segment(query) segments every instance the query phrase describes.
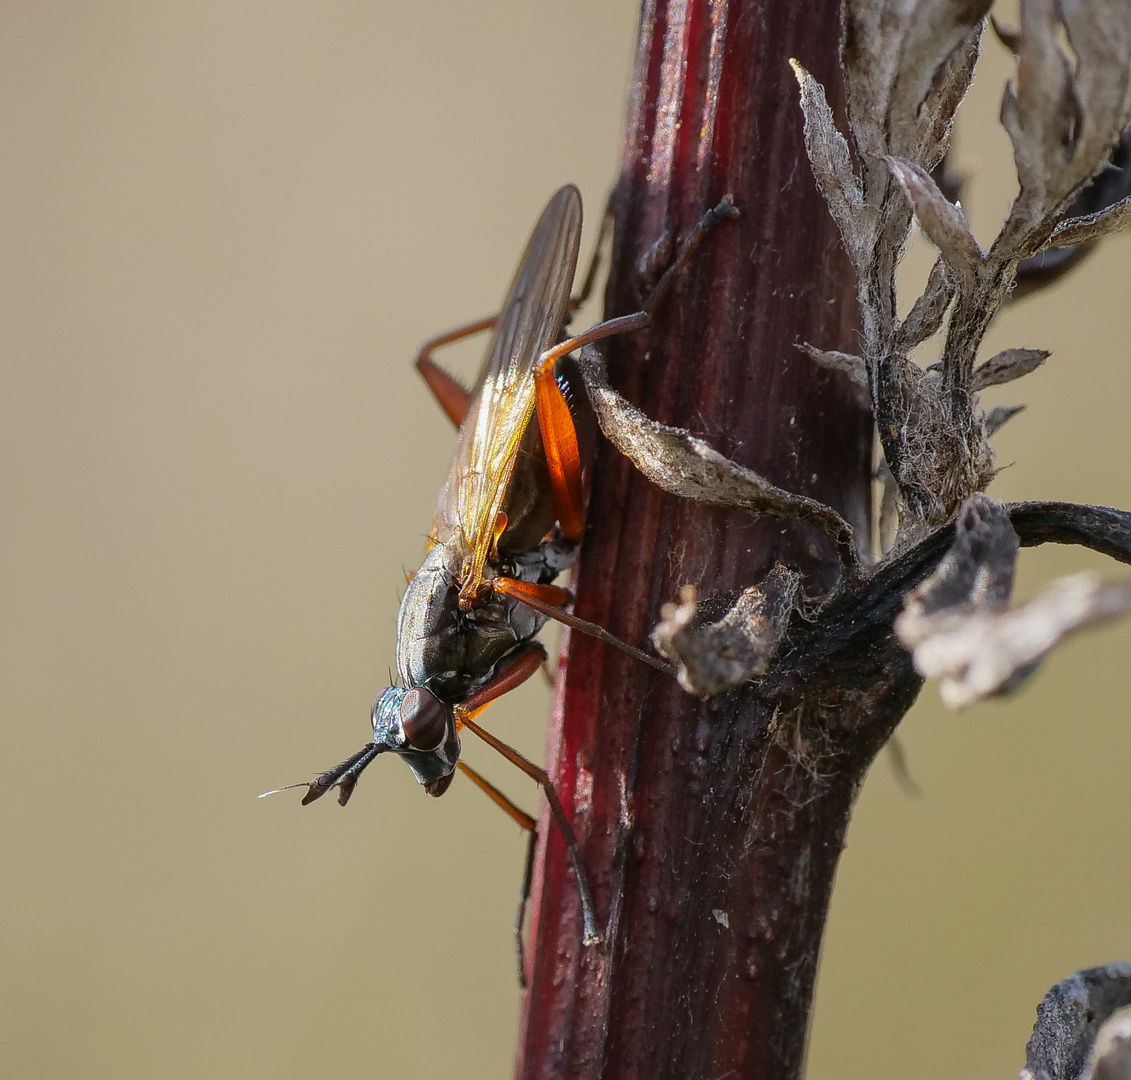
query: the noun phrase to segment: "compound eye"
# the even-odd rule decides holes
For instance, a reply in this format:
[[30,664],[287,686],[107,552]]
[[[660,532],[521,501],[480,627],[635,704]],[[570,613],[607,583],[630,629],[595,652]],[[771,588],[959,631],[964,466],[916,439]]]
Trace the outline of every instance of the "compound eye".
[[433,693],[421,688],[415,688],[407,693],[400,705],[399,714],[406,739],[411,748],[423,752],[433,751],[439,747],[447,735],[449,709]]

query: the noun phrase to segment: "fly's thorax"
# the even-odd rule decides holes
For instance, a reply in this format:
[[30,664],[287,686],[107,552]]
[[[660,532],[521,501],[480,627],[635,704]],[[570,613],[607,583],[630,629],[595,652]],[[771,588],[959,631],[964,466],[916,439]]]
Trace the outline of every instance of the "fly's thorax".
[[425,688],[388,687],[378,696],[372,710],[373,742],[398,754],[406,761],[419,783],[431,794],[438,795],[445,791],[454,772],[461,749],[453,709]]
[[[486,586],[468,610],[460,610],[458,598],[462,553],[456,544],[436,544],[406,590],[399,614],[397,661],[399,677],[406,686],[426,688],[443,701],[453,705],[462,702],[492,678],[501,662],[526,645],[537,633],[545,619],[523,603],[490,590],[489,581],[500,572],[498,567],[488,565]],[[503,568],[524,580],[539,580],[542,564],[540,557],[531,564],[509,563]]]
[[459,650],[455,647],[458,637],[458,581],[463,555],[450,543],[438,543],[429,550],[420,568],[408,583],[400,605],[397,626],[397,671],[402,682],[411,686],[425,686],[434,678],[446,682],[459,670]]

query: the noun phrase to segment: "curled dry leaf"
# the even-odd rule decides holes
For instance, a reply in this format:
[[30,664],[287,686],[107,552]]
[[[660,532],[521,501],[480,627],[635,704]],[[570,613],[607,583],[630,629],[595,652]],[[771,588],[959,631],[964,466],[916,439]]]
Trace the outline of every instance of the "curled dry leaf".
[[1016,285],[1010,297],[1014,301],[1055,282],[1080,263],[1094,247],[1098,238],[1123,229],[1131,218],[1131,130],[1125,130],[1104,167],[1076,196],[1049,238],[1038,252],[1018,263]]
[[1098,1033],[1087,1063],[1080,1080],[1129,1080],[1131,1076],[1131,1004],[1119,1010],[1106,1020]]
[[933,573],[908,595],[894,628],[900,641],[913,652],[915,666],[922,676],[941,678],[940,695],[952,707],[963,707],[992,694],[1007,692],[1020,684],[1060,640],[1074,631],[1131,610],[1131,581],[1107,585],[1090,573],[1059,579],[1024,605],[1008,609],[1019,542],[1010,518],[1015,512],[978,493],[965,501],[956,520],[954,542]]
[[1071,65],[1058,40],[1060,25],[1055,0],[1027,0],[1022,6],[1022,28],[1017,44],[1018,73],[1015,85],[1006,87],[1001,108],[1001,120],[1013,143],[1015,163],[1022,190],[1021,198],[1028,198],[1035,214],[1047,211],[1056,200],[1055,192],[1060,185],[1057,180],[1072,158],[1079,133],[1082,109],[1073,85]]
[[1131,223],[1131,197],[1128,197],[1090,216],[1069,218],[1054,229],[1046,247],[1053,248],[1078,244],[1120,231]]
[[[1016,43],[1018,75],[1003,97],[1001,119],[1012,140],[1021,189],[999,241],[1001,255],[1031,256],[1045,245],[1065,206],[1105,164],[1131,118],[1131,6],[1121,0],[1024,0],[1021,7],[1021,31]],[[1071,61],[1060,44],[1061,33],[1066,34],[1075,62]]]
[[972,376],[971,390],[980,391],[992,386],[1004,384],[1015,380],[1035,370],[1043,364],[1050,354],[1047,350],[1024,348],[1015,348],[1003,350],[975,369]]
[[[984,23],[980,18],[958,41],[950,55],[936,72],[931,88],[919,109],[918,122],[920,141],[916,160],[932,171],[943,160],[950,138],[955,115],[969,86],[980,52],[980,45]],[[978,3],[978,7],[984,8],[990,5]]]
[[872,406],[872,400],[869,386],[867,366],[862,357],[844,352],[822,350],[808,343],[798,343],[796,347],[807,354],[821,367],[847,376],[856,392],[859,405],[870,412]]
[[990,409],[983,417],[983,425],[986,437],[990,438],[998,432],[1008,422],[1027,407],[1023,405],[1014,405],[1012,406],[996,406]]
[[1026,1067],[1021,1073],[1021,1080],[1128,1080],[1128,1007],[1131,1003],[1131,963],[1114,963],[1080,971],[1054,985],[1038,1005],[1036,1023],[1026,1049]]
[[1003,607],[1011,596],[1019,541],[1011,523],[1007,509],[981,493],[969,497],[962,505],[955,523],[955,536],[950,549],[930,576],[908,595],[896,629],[905,645],[917,645],[927,635],[925,620],[945,611],[970,605],[981,607]]
[[678,666],[677,678],[686,691],[704,698],[726,691],[766,673],[777,651],[800,589],[800,574],[777,563],[760,585],[746,589],[720,617],[711,620],[700,604],[694,586],[684,586],[679,604],[666,604],[662,612],[662,620],[653,631],[652,640],[658,651]]
[[644,476],[667,492],[697,501],[743,509],[756,516],[772,516],[810,522],[833,540],[844,571],[841,581],[858,576],[859,562],[851,526],[831,508],[820,502],[776,487],[758,474],[735,463],[683,429],[655,422],[613,390],[608,382],[602,355],[593,345],[582,349],[578,368],[602,433],[618,451],[628,457]]
[[1045,248],[1084,242],[1117,231],[1126,226],[1131,209],[1131,127],[1124,130],[1102,169],[1077,194],[1047,243]]
[[892,14],[885,11],[885,4],[876,0],[851,0],[843,5],[844,39],[842,54],[849,119],[858,148],[865,159],[877,158],[887,151],[885,125],[892,84],[897,73],[904,29],[902,24],[893,25]]
[[916,300],[906,318],[897,329],[895,343],[897,350],[906,353],[930,337],[939,329],[946,311],[954,295],[956,285],[954,276],[948,269],[947,260],[940,255],[933,265],[924,291]]
[[850,120],[862,154],[872,157],[893,153],[933,168],[945,149],[953,114],[965,92],[976,56],[984,18],[991,0],[920,0],[896,5],[875,0],[848,0],[844,15],[845,34],[843,54]]
[[910,203],[921,229],[936,246],[959,282],[969,287],[975,280],[983,255],[961,209],[944,197],[927,171],[910,162],[891,157],[885,157],[892,174],[898,181]]
[[806,149],[816,181],[838,227],[858,274],[862,272],[867,257],[872,215],[866,210],[862,191],[854,169],[847,141],[837,128],[823,88],[797,60],[790,58],[790,64],[799,85],[804,121],[804,134]]
[[1059,579],[1028,602],[1010,610],[995,611],[973,606],[965,611],[945,612],[935,617],[930,627],[916,629],[922,640],[914,647],[914,665],[925,677],[942,677],[940,692],[944,702],[952,707],[964,707],[987,696],[1013,690],[1032,673],[1054,646],[1072,632],[1131,611],[1131,582],[1105,583],[1089,572]]
[[1057,8],[1075,58],[1074,83],[1084,111],[1082,138],[1100,150],[1096,164],[1103,160],[1131,119],[1131,70],[1127,62],[1131,46],[1131,7],[1122,0],[1058,0]]

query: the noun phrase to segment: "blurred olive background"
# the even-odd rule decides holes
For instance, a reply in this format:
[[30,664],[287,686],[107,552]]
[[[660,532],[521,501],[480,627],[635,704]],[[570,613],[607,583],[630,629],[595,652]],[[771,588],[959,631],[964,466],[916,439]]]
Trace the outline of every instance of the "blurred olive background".
[[[431,801],[398,762],[377,762],[346,812],[329,800],[301,810],[297,791],[257,802],[258,791],[311,776],[364,744],[371,698],[389,677],[402,572],[416,564],[454,437],[410,367],[425,336],[493,310],[538,209],[561,182],[578,182],[591,211],[585,251],[614,173],[637,15],[630,0],[543,3],[177,2],[87,4],[14,0],[0,7],[0,574],[3,618],[0,669],[0,1073],[21,1077],[493,1077],[509,1075],[519,1009],[510,930],[524,846],[517,828],[464,782]],[[905,796],[882,757],[862,794],[834,900],[810,1056],[811,1077],[1009,1077],[1020,1067],[1035,1004],[1051,983],[1079,967],[1131,956],[1127,690],[1130,625],[1088,635],[1061,651],[1017,699],[949,715],[930,686],[900,732],[921,797]],[[1055,292],[1019,303],[998,322],[986,350],[1021,344],[1054,349],[1047,367],[992,400],[1030,405],[999,437],[1001,496],[1067,498],[1129,506],[1127,281],[1131,240],[1117,238]],[[959,167],[973,177],[964,203],[987,244],[1012,194],[1007,141],[994,122],[1008,59],[991,43],[960,134]],[[547,693],[531,685],[493,710],[495,729],[539,758]],[[1021,592],[1084,565],[1121,570],[1073,549],[1025,553]],[[534,788],[471,746],[469,756],[531,807]],[[919,246],[904,267],[908,282],[922,281],[931,256]],[[473,368],[478,345],[452,361]]]

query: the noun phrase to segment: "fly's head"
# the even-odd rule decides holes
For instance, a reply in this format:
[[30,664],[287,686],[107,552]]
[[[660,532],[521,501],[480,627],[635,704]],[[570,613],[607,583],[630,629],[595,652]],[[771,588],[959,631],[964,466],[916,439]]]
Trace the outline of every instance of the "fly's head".
[[418,781],[430,795],[439,796],[446,791],[452,780],[460,751],[460,743],[453,709],[425,688],[389,687],[378,696],[372,710],[373,740],[359,751],[332,769],[322,773],[306,784],[286,785],[291,788],[304,786],[308,789],[301,803],[305,805],[319,798],[334,788],[338,788],[338,803],[344,807],[351,796],[361,773],[379,754],[391,751],[401,756],[407,763]]
[[398,753],[407,763],[418,781],[431,796],[441,796],[451,783],[460,751],[460,744],[453,709],[425,688],[389,687],[378,696],[372,710],[373,746]]

